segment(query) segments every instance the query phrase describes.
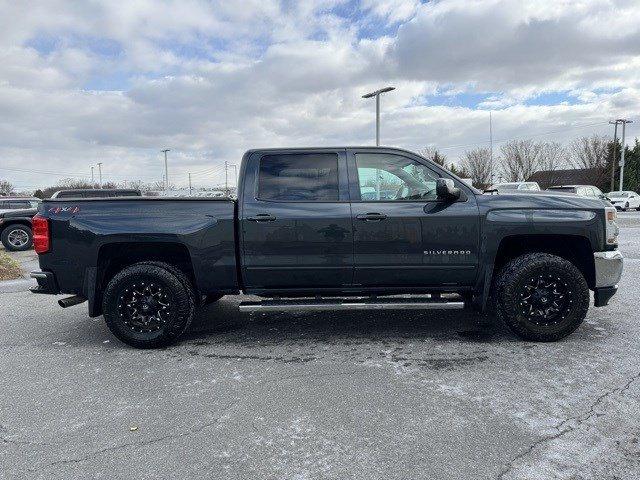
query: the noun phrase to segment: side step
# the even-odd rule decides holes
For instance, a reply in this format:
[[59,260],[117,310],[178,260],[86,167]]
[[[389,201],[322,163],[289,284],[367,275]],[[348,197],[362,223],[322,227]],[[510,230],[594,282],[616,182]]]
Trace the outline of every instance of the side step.
[[433,309],[463,309],[465,305],[463,301],[454,301],[441,298],[422,297],[402,298],[396,297],[394,298],[348,298],[292,299],[266,300],[254,302],[242,302],[239,306],[239,311],[315,311],[338,310],[381,310],[386,309],[393,310],[414,309],[418,310]]

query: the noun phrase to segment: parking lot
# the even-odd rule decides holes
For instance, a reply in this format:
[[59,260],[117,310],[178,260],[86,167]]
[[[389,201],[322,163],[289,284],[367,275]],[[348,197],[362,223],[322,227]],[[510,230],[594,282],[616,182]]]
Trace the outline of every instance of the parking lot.
[[[204,310],[183,342],[165,350],[141,351],[124,346],[109,333],[101,318],[88,319],[85,305],[62,310],[51,297],[31,295],[20,282],[0,293],[0,478],[233,478],[292,478],[445,479],[640,478],[640,212],[620,213],[620,246],[627,260],[620,290],[607,308],[591,308],[584,324],[570,337],[553,345],[523,342],[499,326],[486,332],[475,329],[472,314],[451,312],[238,313],[238,298],[228,297]],[[25,254],[25,269],[34,259]]]

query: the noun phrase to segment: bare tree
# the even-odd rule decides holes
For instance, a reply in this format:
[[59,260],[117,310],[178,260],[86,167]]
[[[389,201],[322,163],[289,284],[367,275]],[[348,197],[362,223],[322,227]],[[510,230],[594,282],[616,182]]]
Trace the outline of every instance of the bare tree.
[[13,192],[14,188],[12,184],[8,181],[6,180],[0,180],[0,195],[7,196],[11,194]]
[[439,152],[438,149],[432,146],[428,146],[430,147],[426,147],[419,151],[420,155],[438,164],[438,165],[445,166],[446,156]]
[[571,156],[571,162],[575,168],[580,168],[584,169],[593,168],[605,168],[609,157],[609,145],[610,139],[606,136],[595,134],[589,137],[585,136],[581,137],[575,140],[570,144]]
[[557,142],[546,142],[541,144],[540,159],[539,166],[541,170],[547,172],[544,176],[544,180],[540,182],[542,189],[557,184],[559,180],[559,177],[556,172],[561,169],[569,167],[569,154],[566,148],[561,144]]
[[527,140],[512,140],[506,143],[501,146],[501,164],[504,175],[508,181],[525,181],[535,172],[539,170],[541,159],[542,144],[529,139]]
[[492,184],[493,168],[491,157],[491,152],[489,148],[483,148],[485,147],[466,151],[461,163],[462,170],[471,178],[474,186],[481,189],[486,189]]

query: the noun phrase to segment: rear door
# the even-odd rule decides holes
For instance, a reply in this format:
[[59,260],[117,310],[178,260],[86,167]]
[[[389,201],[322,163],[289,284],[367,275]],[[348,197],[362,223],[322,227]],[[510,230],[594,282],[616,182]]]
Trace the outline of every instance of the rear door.
[[348,163],[350,178],[354,232],[355,273],[353,286],[374,287],[408,287],[473,285],[477,273],[479,237],[479,216],[475,198],[468,189],[456,181],[458,187],[467,192],[458,202],[441,202],[436,195],[436,180],[443,175],[425,160],[403,152],[360,149],[348,150]]
[[245,286],[250,290],[336,288],[351,285],[353,275],[353,235],[345,154],[345,149],[331,150],[305,151],[273,151],[252,153],[246,161],[240,216],[242,240],[242,267]]

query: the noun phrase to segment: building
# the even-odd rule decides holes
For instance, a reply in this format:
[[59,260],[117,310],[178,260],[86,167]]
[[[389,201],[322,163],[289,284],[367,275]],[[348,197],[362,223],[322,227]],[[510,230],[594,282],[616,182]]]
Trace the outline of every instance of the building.
[[610,191],[610,173],[605,168],[597,167],[596,168],[580,169],[569,169],[540,171],[536,172],[529,177],[526,181],[538,183],[543,190],[551,186],[562,185],[592,185],[597,187],[604,191]]

